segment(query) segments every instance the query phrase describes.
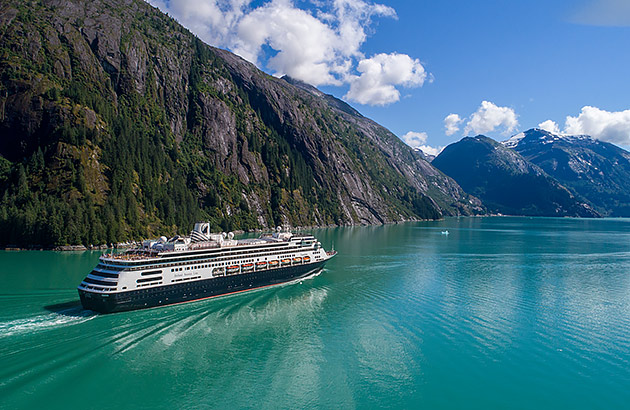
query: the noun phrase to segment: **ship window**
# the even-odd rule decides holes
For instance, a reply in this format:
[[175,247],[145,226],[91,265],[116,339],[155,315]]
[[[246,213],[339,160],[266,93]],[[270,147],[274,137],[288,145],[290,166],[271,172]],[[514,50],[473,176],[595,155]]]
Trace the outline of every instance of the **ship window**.
[[153,281],[158,280],[162,280],[162,277],[153,277],[151,278],[145,278],[137,279],[136,283],[141,283]]
[[115,283],[103,281],[98,280],[89,278],[85,278],[83,281],[87,283],[100,285],[105,286],[117,285]]
[[106,278],[113,278],[117,279],[119,277],[118,274],[114,274],[110,273],[101,272],[94,270],[89,274]]
[[162,270],[155,270],[153,271],[146,271],[141,273],[142,276],[152,275],[157,274],[161,274],[162,272]]

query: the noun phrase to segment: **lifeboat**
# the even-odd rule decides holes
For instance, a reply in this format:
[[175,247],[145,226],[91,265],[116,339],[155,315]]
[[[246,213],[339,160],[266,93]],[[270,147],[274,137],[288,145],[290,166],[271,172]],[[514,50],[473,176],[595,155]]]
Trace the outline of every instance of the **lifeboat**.
[[253,270],[254,266],[254,264],[252,263],[246,263],[241,266],[242,270],[242,272],[249,272]]
[[231,265],[233,266],[228,266],[226,269],[227,274],[234,274],[239,272],[240,268],[240,266],[238,265]]
[[303,262],[305,263],[309,263],[311,259],[310,256],[306,256],[303,258]]
[[269,261],[269,268],[274,268],[278,267],[279,263],[279,261],[277,260],[271,260],[273,261]]
[[302,263],[302,258],[300,257],[294,257],[293,260],[293,264],[297,264]]
[[267,261],[260,261],[256,263],[256,270],[263,270],[267,268]]
[[289,265],[291,264],[291,260],[289,259],[282,259],[281,261],[281,265],[284,266]]

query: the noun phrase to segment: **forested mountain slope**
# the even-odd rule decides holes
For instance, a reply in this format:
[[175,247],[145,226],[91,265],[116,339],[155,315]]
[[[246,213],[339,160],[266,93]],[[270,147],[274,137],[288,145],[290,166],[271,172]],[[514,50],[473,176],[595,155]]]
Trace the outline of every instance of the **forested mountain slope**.
[[166,233],[187,232],[194,221],[206,219],[222,230],[260,228],[286,223],[294,225],[367,224],[482,212],[479,201],[418,156],[389,131],[361,115],[341,101],[289,81],[268,76],[249,63],[228,52],[207,46],[169,17],[141,0],[58,0],[28,1],[8,0],[0,4],[0,244],[97,244]]

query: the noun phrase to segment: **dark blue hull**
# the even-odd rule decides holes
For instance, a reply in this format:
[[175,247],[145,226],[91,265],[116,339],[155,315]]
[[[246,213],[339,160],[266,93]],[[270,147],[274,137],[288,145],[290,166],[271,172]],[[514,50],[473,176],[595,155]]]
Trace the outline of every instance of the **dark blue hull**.
[[79,289],[79,294],[83,308],[102,313],[108,313],[126,311],[167,305],[191,301],[281,284],[308,276],[322,269],[326,261],[265,270],[248,273],[167,285],[124,292],[107,294],[90,292]]

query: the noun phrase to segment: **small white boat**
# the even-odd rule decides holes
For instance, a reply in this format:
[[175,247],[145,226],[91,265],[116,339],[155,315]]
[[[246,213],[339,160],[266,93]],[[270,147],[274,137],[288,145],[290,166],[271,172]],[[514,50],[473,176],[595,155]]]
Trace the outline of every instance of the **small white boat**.
[[444,235],[449,235],[449,231],[447,229],[446,231],[442,231],[441,234]]

